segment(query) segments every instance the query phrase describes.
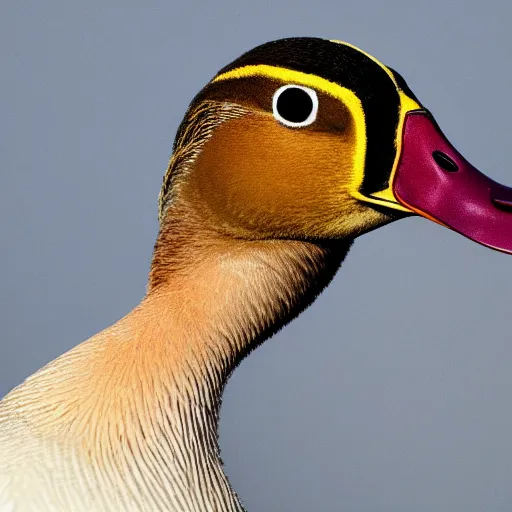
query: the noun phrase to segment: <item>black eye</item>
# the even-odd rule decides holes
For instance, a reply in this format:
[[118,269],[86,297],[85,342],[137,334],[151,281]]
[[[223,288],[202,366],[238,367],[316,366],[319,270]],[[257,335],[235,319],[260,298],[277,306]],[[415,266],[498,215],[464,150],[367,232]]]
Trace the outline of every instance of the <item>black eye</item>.
[[318,109],[318,98],[316,92],[312,89],[306,87],[295,85],[287,85],[278,89],[275,93],[273,99],[273,112],[276,119],[287,126],[294,127],[299,127],[306,126],[315,121]]

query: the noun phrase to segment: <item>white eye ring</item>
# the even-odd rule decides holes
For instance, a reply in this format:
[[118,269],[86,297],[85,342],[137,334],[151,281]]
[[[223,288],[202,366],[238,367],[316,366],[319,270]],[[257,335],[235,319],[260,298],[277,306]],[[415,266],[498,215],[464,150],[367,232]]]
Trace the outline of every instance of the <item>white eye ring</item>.
[[[294,84],[289,84],[281,87],[274,93],[272,105],[273,109],[273,115],[278,121],[286,126],[296,128],[307,126],[313,123],[316,119],[318,111],[318,99],[316,91],[310,88]],[[307,118],[302,121],[296,122],[285,119],[278,110],[278,101],[282,93],[290,88],[299,89],[307,93],[312,103],[312,108]]]

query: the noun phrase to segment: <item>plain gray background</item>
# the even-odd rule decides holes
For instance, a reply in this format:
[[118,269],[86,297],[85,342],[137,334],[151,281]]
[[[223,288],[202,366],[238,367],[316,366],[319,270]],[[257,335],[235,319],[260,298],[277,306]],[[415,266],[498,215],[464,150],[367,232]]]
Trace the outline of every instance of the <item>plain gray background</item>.
[[[218,69],[257,44],[280,37],[309,35],[351,41],[401,72],[420,99],[432,110],[446,134],[472,163],[499,181],[512,185],[512,70],[512,8],[509,1],[303,1],[282,0],[193,2],[102,2],[31,2],[3,0],[0,9],[0,327],[0,396],[48,361],[117,320],[139,302],[144,292],[151,251],[157,231],[157,196],[178,124],[190,100]],[[511,329],[512,257],[479,246],[427,220],[411,217],[358,239],[333,284],[307,312],[249,357],[236,372],[228,386],[222,411],[221,444],[228,475],[250,511],[441,512],[512,511],[512,356]]]

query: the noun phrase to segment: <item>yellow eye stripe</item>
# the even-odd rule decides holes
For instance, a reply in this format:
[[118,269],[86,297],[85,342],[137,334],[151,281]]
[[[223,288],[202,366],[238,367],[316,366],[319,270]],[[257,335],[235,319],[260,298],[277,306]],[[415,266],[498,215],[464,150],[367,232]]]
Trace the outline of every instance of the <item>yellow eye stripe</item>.
[[[373,193],[371,198],[384,199],[387,203],[380,203],[386,206],[392,206],[400,210],[411,211],[398,203],[392,191],[392,185],[401,155],[403,130],[406,114],[411,111],[423,108],[414,100],[405,94],[400,88],[395,77],[388,67],[374,57],[358,47],[349,43],[338,40],[330,40],[334,43],[347,46],[359,51],[383,69],[393,82],[399,93],[400,101],[400,115],[395,139],[396,153],[394,164],[388,181],[389,185],[386,189]],[[390,205],[389,202],[394,203]]]
[[[259,76],[281,81],[285,83],[294,83],[315,89],[325,93],[341,101],[351,112],[355,123],[356,137],[356,145],[353,164],[353,176],[349,188],[351,194],[359,200],[410,212],[410,210],[399,204],[394,197],[391,190],[392,178],[398,164],[401,146],[401,137],[405,115],[408,111],[422,108],[400,90],[401,110],[396,140],[397,152],[390,179],[390,187],[369,196],[361,195],[360,188],[363,182],[365,166],[366,146],[366,124],[364,111],[361,101],[352,90],[313,74],[305,73],[276,66],[263,65],[248,65],[229,71],[218,76],[212,81],[213,83],[226,80]],[[376,60],[369,56],[383,68],[393,81],[394,85],[399,89],[391,72]]]
[[351,193],[358,189],[362,181],[365,163],[366,145],[366,126],[364,112],[361,102],[354,92],[335,83],[315,75],[279,67],[267,65],[250,65],[232,70],[218,76],[212,81],[215,82],[231,79],[237,79],[258,76],[266,77],[288,83],[293,83],[313,88],[317,90],[325,93],[341,101],[350,111],[354,118],[356,130],[356,137],[357,145],[354,156],[353,168],[355,170],[353,182],[350,187]]

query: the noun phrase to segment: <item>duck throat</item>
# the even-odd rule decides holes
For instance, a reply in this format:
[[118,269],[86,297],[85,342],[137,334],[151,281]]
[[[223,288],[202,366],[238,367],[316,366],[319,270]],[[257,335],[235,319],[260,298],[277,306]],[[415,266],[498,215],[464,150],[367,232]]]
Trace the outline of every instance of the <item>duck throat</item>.
[[[219,380],[223,385],[234,368],[246,355],[310,305],[333,278],[350,248],[352,240],[335,240],[319,242],[287,239],[249,239],[232,236],[207,229],[204,224],[196,222],[182,223],[183,214],[175,223],[169,222],[162,226],[156,244],[149,279],[147,299],[158,301],[165,312],[166,322],[179,340],[180,354],[186,353],[192,358],[186,362],[197,369],[214,368]],[[207,377],[203,371],[195,376],[199,382]]]

